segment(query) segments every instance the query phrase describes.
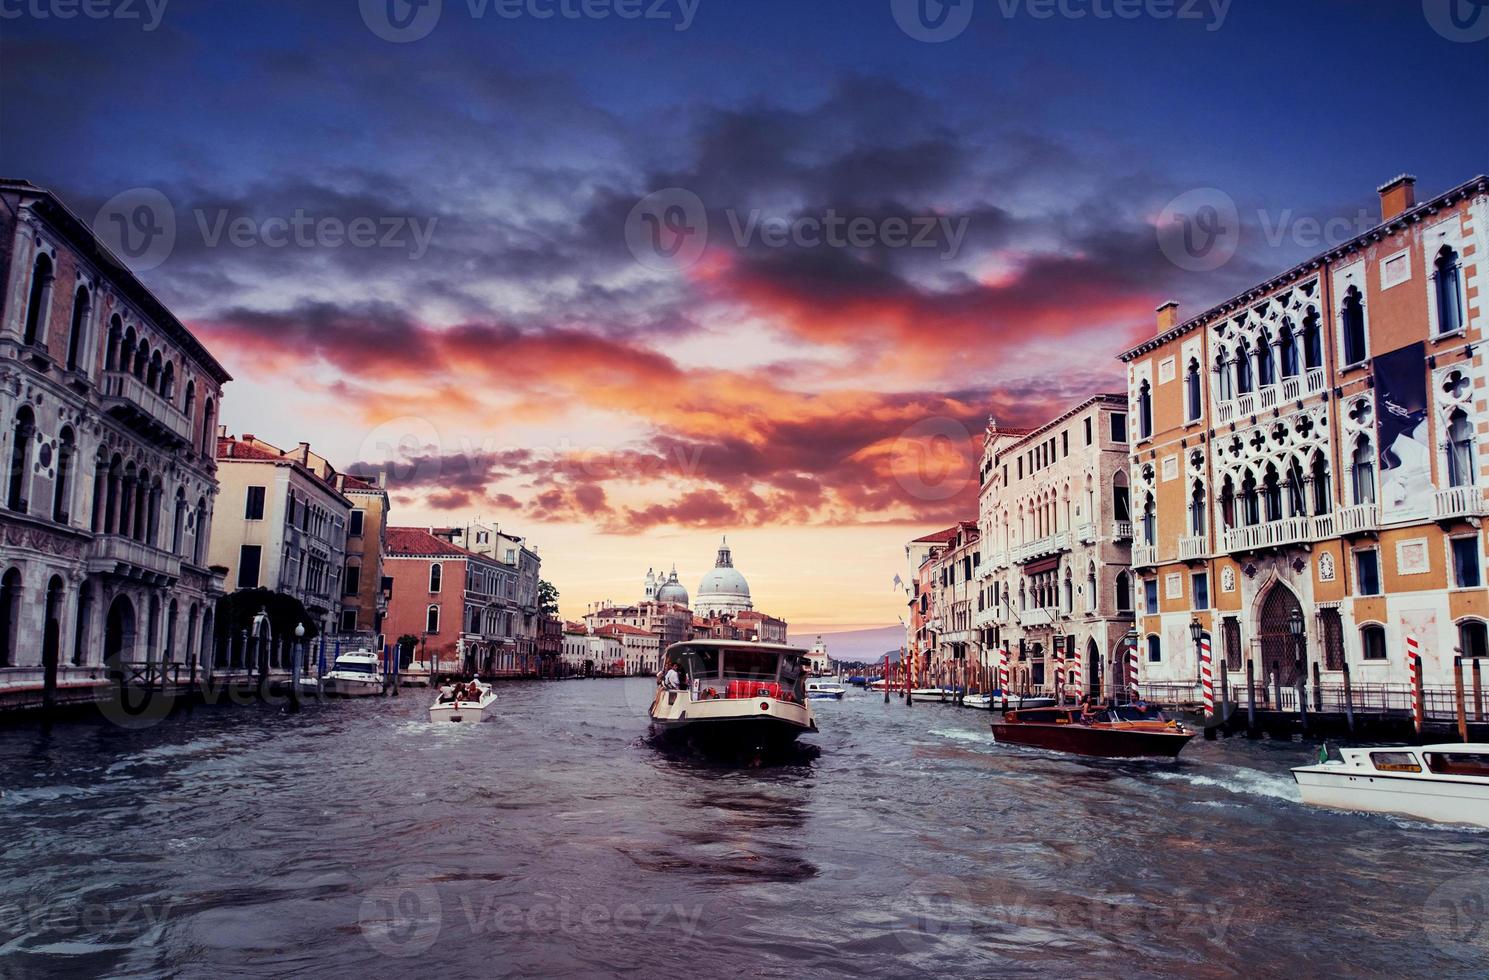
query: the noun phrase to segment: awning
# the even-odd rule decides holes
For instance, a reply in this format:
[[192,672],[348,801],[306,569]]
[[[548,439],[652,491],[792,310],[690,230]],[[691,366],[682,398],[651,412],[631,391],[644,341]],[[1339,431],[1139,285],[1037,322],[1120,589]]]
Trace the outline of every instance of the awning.
[[1055,555],[1032,562],[1023,567],[1024,573],[1031,575],[1053,570],[1059,567],[1060,555]]

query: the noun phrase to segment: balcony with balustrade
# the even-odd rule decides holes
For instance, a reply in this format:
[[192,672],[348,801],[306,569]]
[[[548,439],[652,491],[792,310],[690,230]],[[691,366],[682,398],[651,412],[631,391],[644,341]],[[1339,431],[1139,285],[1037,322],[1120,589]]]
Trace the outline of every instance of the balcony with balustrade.
[[1228,552],[1247,552],[1314,541],[1314,527],[1312,518],[1299,516],[1249,526],[1229,529],[1224,532],[1224,549]]
[[1087,521],[1076,526],[1074,533],[1075,540],[1082,544],[1090,544],[1095,542],[1096,538],[1096,529],[1095,524]]
[[102,395],[102,408],[108,413],[151,439],[175,447],[192,443],[192,424],[190,419],[167,399],[151,389],[140,379],[127,372],[109,370],[103,374]]
[[169,551],[120,535],[110,534],[95,538],[89,557],[89,570],[94,573],[109,574],[128,579],[154,584],[166,584],[175,582],[180,577],[181,559]]
[[1158,562],[1156,545],[1142,544],[1134,544],[1132,548],[1132,565],[1137,568],[1154,566]]
[[1037,559],[1069,550],[1071,546],[1071,539],[1069,531],[1047,536],[1020,546],[1015,550],[1014,561],[1018,564],[1024,564]]
[[1324,392],[1326,384],[1325,372],[1320,368],[1311,368],[1300,374],[1282,379],[1280,384],[1262,386],[1255,391],[1242,394],[1233,399],[1224,401],[1217,405],[1215,416],[1218,424],[1226,424],[1272,409],[1285,402],[1300,400]]
[[1179,558],[1183,561],[1191,561],[1204,559],[1208,554],[1209,548],[1207,534],[1182,536],[1179,540]]
[[1133,526],[1131,520],[1114,520],[1112,523],[1112,533],[1113,539],[1119,541],[1132,539],[1133,533]]
[[1436,490],[1433,495],[1434,511],[1434,520],[1449,520],[1481,516],[1485,514],[1484,498],[1482,490],[1475,486],[1461,486]]

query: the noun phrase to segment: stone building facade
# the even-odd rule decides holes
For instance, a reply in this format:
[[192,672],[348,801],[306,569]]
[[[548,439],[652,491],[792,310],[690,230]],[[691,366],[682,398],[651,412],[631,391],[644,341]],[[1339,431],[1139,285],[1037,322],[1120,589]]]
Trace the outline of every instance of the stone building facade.
[[217,486],[214,461],[216,421],[227,372],[191,333],[54,194],[23,181],[0,182],[0,455],[7,465],[0,509],[0,696],[66,698],[105,677],[104,664],[197,664],[211,643],[214,604],[222,590],[221,576],[209,567],[208,547]]
[[982,545],[972,626],[988,664],[996,666],[1005,654],[1014,689],[1045,689],[1054,685],[1056,660],[1080,665],[1080,691],[1103,694],[1124,654],[1124,639],[1133,623],[1132,580],[1129,567],[1132,530],[1127,467],[1127,401],[1125,395],[1099,393],[1038,428],[1007,431],[990,421],[984,440],[979,511]]
[[[1355,685],[1407,685],[1406,638],[1420,643],[1427,684],[1449,686],[1454,652],[1485,656],[1489,601],[1483,582],[1485,491],[1489,486],[1489,411],[1484,358],[1485,296],[1489,294],[1489,179],[1478,177],[1422,204],[1415,203],[1414,179],[1403,176],[1381,188],[1381,224],[1184,322],[1172,303],[1160,309],[1157,335],[1124,353],[1133,436],[1130,477],[1133,488],[1143,678],[1182,689],[1197,684],[1198,662],[1189,624],[1195,620],[1213,636],[1217,662],[1243,685],[1246,664],[1287,693],[1299,681],[1339,685],[1347,662]],[[1300,646],[1288,625],[1299,616],[1305,633]]]

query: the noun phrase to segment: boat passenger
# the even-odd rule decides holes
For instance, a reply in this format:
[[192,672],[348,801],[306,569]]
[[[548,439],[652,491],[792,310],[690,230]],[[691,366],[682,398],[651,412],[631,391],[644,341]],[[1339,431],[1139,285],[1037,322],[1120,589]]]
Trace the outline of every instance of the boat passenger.
[[678,690],[680,687],[680,678],[674,662],[669,662],[667,670],[664,676],[664,687],[668,690]]

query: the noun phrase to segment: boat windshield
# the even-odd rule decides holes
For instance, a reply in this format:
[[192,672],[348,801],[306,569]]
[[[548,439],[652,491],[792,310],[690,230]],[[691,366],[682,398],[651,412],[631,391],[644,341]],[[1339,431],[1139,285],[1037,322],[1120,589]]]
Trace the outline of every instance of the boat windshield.
[[337,661],[332,669],[339,672],[350,673],[375,674],[376,672],[374,665],[368,662],[352,661]]
[[1167,720],[1163,712],[1156,707],[1152,706],[1131,704],[1113,706],[1112,715],[1115,720],[1131,722],[1144,721],[1163,721]]
[[764,680],[776,681],[781,657],[776,652],[761,650],[742,649],[727,651],[724,656],[723,675],[724,679]]
[[1489,754],[1479,753],[1439,752],[1424,753],[1427,765],[1431,772],[1438,774],[1489,778]]

